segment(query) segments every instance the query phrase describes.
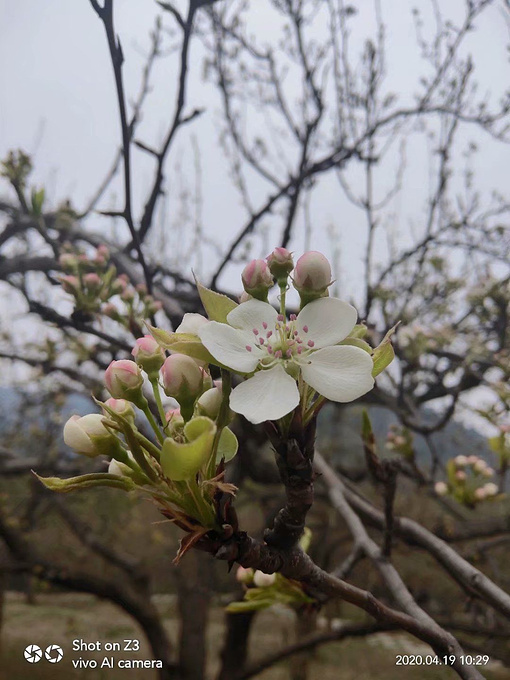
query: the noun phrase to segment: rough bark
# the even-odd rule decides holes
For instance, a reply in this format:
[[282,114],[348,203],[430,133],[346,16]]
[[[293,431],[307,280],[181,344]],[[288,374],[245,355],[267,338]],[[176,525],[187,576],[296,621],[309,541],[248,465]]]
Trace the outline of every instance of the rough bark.
[[222,665],[216,680],[233,680],[238,677],[245,667],[247,662],[249,641],[249,636],[256,612],[243,612],[234,614],[226,613],[226,633],[224,641],[224,645],[221,654]]
[[179,642],[179,666],[182,677],[186,680],[202,680],[205,676],[206,652],[206,636],[209,608],[211,596],[209,579],[211,566],[206,556],[197,551],[189,551],[182,568],[178,570],[178,605],[181,624]]

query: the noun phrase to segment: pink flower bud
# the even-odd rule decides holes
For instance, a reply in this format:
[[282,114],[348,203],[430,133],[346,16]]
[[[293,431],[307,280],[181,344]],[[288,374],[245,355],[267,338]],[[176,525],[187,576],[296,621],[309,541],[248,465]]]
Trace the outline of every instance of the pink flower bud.
[[484,487],[478,487],[474,492],[474,496],[477,501],[483,501],[486,497],[487,495],[485,491]]
[[434,487],[435,491],[438,496],[445,496],[448,492],[448,487],[446,483],[441,481],[440,481],[436,483]]
[[[134,410],[132,406],[129,402],[124,399],[116,399],[112,397],[105,401],[105,403],[111,410],[123,417],[129,419],[134,419],[135,415]],[[106,411],[105,415],[109,415]]]
[[474,455],[470,455],[469,457],[468,455],[467,461],[468,465],[473,465],[478,461],[478,457]]
[[455,478],[459,483],[463,483],[466,481],[467,477],[466,473],[464,471],[460,470],[455,473]]
[[253,569],[249,568],[245,568],[241,566],[239,566],[236,573],[236,580],[241,583],[245,584],[249,584],[253,582]]
[[173,408],[175,409],[171,409],[167,410],[165,414],[167,422],[169,422],[174,419],[181,417],[180,408]]
[[454,458],[454,462],[456,466],[456,467],[461,468],[465,467],[468,463],[468,460],[466,456],[462,455],[459,455]]
[[274,285],[274,281],[268,266],[264,260],[256,259],[247,264],[242,273],[242,280],[245,291],[254,297],[267,302],[267,294],[269,289]]
[[96,252],[96,257],[99,257],[105,259],[103,260],[108,260],[110,256],[110,252],[108,248],[105,244],[102,244],[97,247]]
[[174,354],[166,358],[161,369],[161,377],[165,394],[176,399],[179,403],[182,409],[186,407],[186,412],[190,408],[203,389],[203,374],[200,368],[192,358],[182,354]]
[[115,320],[119,318],[119,312],[116,307],[113,303],[108,303],[103,306],[101,312],[106,316],[110,318]]
[[490,467],[486,467],[482,472],[482,476],[486,478],[490,478],[494,476],[495,472],[494,469]]
[[112,294],[118,294],[122,292],[126,289],[128,284],[127,283],[124,279],[119,276],[113,281],[112,286]]
[[102,454],[107,454],[115,449],[118,443],[115,437],[106,428],[103,423],[103,416],[99,414],[89,414],[82,417],[74,415],[69,418],[64,427],[63,434],[65,443],[78,453],[92,458]]
[[148,294],[148,290],[146,284],[142,283],[140,283],[135,286],[136,290],[141,297],[145,296]]
[[135,296],[134,291],[131,287],[126,287],[123,291],[120,296],[121,298],[124,302],[133,302]]
[[276,574],[265,574],[264,572],[257,570],[254,575],[253,580],[254,585],[258,587],[268,587],[274,584],[276,580]]
[[324,294],[332,283],[331,278],[331,268],[329,262],[325,256],[319,252],[315,251],[309,251],[300,257],[296,264],[294,272],[294,285],[298,292],[306,294]]
[[90,292],[97,292],[101,288],[102,284],[101,279],[97,273],[87,273],[83,278],[85,284],[87,288]]
[[60,277],[60,281],[63,289],[67,294],[76,295],[80,288],[80,284],[79,279],[75,276],[68,275]]
[[280,284],[285,284],[288,276],[294,268],[294,264],[291,252],[289,252],[286,248],[278,247],[273,250],[273,251],[266,259],[271,273],[277,280]]
[[128,360],[120,360],[118,361],[112,361],[106,370],[105,375],[105,385],[112,396],[117,399],[125,399],[136,402],[141,395],[141,389],[144,381],[139,368],[135,362]]
[[135,345],[132,351],[132,354],[137,364],[151,377],[157,377],[157,374],[164,362],[165,358],[164,352],[155,339],[150,335],[146,335],[136,340]]
[[145,299],[147,314],[152,315],[163,308],[163,304],[161,301],[152,299],[151,296],[147,296]]

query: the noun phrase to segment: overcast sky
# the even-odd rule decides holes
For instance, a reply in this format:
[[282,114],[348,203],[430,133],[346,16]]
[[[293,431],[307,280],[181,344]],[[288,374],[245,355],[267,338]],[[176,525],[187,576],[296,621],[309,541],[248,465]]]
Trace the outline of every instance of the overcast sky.
[[[0,85],[2,96],[0,111],[0,154],[3,158],[9,149],[21,147],[34,155],[36,184],[45,186],[51,205],[69,196],[80,210],[94,191],[109,166],[119,143],[119,128],[112,74],[103,27],[87,0],[0,0]],[[200,79],[203,52],[197,40],[192,50],[188,111],[203,105],[207,112],[180,135],[167,169],[172,183],[170,197],[194,185],[192,139],[194,135],[201,150],[203,206],[202,218],[206,229],[225,245],[247,219],[228,178],[228,166],[218,146],[219,101],[212,87]],[[328,228],[334,225],[339,237],[342,254],[342,271],[338,274],[346,294],[356,296],[361,270],[362,249],[366,236],[364,215],[349,204],[332,175],[321,183],[310,208],[315,231],[312,247],[329,251]],[[403,0],[384,0],[381,7],[388,26],[388,90],[395,90],[405,103],[424,68],[420,62],[411,15],[411,4]],[[508,26],[497,3],[478,23],[466,46],[474,58],[482,91],[501,92],[510,80],[507,54]],[[159,9],[153,0],[115,0],[116,25],[125,53],[124,72],[128,97],[131,101],[138,91],[149,34]],[[428,189],[424,138],[415,137],[407,148],[408,168],[404,180],[404,192],[393,207],[394,228],[403,240],[409,238],[410,222],[420,231],[419,206],[425,206]],[[173,109],[177,60],[172,56],[157,63],[144,117],[137,136],[148,144],[159,143]],[[509,148],[492,142],[489,137],[466,129],[461,140],[473,138],[483,146],[476,160],[479,187],[488,192],[494,187],[506,191]],[[373,3],[352,2],[360,11],[353,21],[352,52],[361,52],[364,38],[373,30]],[[135,173],[133,187],[136,208],[140,208],[151,181],[152,160],[142,153],[134,151]],[[249,30],[262,41],[274,39],[277,27],[268,22],[267,2],[258,0]],[[103,202],[103,207],[121,208],[122,192],[118,183]],[[451,0],[443,4],[454,19],[460,17],[463,0]],[[299,252],[304,243],[302,219],[298,221],[292,246]],[[424,12],[426,30],[431,24],[431,2],[421,0],[415,4]],[[91,229],[105,229],[105,219],[95,215],[89,222]],[[170,203],[164,218],[169,222],[176,219],[176,202]],[[184,177],[170,171],[178,160],[187,170]],[[349,177],[356,192],[359,180],[354,167]],[[203,264],[204,274],[215,270],[212,258]],[[235,279],[228,277],[222,283],[236,287]],[[381,190],[389,183],[384,176],[379,179]],[[173,24],[168,14],[163,13],[166,26]],[[276,238],[280,228],[269,239]]]

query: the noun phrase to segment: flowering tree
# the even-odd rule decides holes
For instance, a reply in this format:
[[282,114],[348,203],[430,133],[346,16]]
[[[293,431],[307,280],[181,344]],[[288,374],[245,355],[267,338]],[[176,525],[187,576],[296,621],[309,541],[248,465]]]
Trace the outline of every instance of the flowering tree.
[[[459,25],[440,20],[433,40],[420,39],[425,61],[433,69],[410,106],[399,106],[384,88],[385,27],[376,12],[376,40],[365,43],[359,76],[349,52],[349,22],[354,12],[340,3],[268,2],[287,38],[285,50],[263,46],[247,32],[234,3],[191,1],[184,12],[172,3],[159,3],[180,32],[179,73],[175,110],[158,150],[135,138],[153,64],[161,53],[161,21],[155,26],[140,95],[129,117],[123,80],[123,52],[115,30],[112,0],[90,2],[106,32],[118,100],[122,146],[113,168],[85,211],[67,202],[50,209],[42,189],[30,185],[31,159],[22,151],[10,153],[1,168],[11,193],[2,203],[0,281],[48,333],[44,342],[21,345],[19,330],[6,335],[2,357],[40,371],[49,387],[94,392],[100,412],[71,418],[64,427],[65,442],[81,456],[71,477],[56,461],[50,475],[31,460],[47,487],[58,492],[108,486],[150,498],[163,515],[183,532],[177,561],[207,553],[206,570],[216,560],[238,565],[245,598],[230,605],[229,626],[223,653],[223,677],[250,677],[298,647],[246,667],[246,644],[252,612],[280,601],[304,617],[338,597],[373,616],[375,623],[347,622],[335,631],[304,637],[302,648],[333,639],[399,628],[424,641],[463,678],[482,678],[483,669],[467,661],[455,631],[495,635],[510,615],[506,576],[483,573],[449,545],[457,539],[486,538],[483,551],[504,549],[509,520],[504,491],[510,451],[508,424],[509,335],[508,204],[505,197],[473,192],[473,175],[466,169],[466,196],[456,201],[452,162],[458,129],[466,124],[503,143],[507,136],[508,98],[490,106],[474,91],[472,62],[462,54],[462,45],[476,21],[494,2],[468,2]],[[227,247],[223,245],[208,287],[190,279],[189,263],[171,268],[150,243],[162,197],[165,164],[178,135],[202,113],[187,106],[191,38],[200,36],[209,74],[214,76],[221,98],[224,120],[222,141],[247,217]],[[42,579],[109,597],[133,615],[146,630],[164,678],[176,676],[175,658],[160,619],[150,601],[150,587],[131,561],[91,534],[81,519],[63,508],[71,527],[94,551],[122,568],[122,581],[103,581],[82,571],[68,573],[43,556],[12,521],[0,514],[0,533],[17,565],[39,566]],[[346,197],[363,213],[367,233],[360,311],[331,295],[333,277],[328,259],[308,246],[295,264],[287,248],[301,232],[312,242],[306,203],[327,174],[334,175]],[[391,143],[409,137],[408,119],[435,136],[439,159],[420,235],[405,247],[390,238],[385,262],[377,257],[381,226],[391,215],[391,197],[402,190],[403,160],[382,200],[375,199],[374,185]],[[341,404],[357,400],[384,406],[396,414],[400,424],[388,433],[388,447],[397,454],[389,460],[378,452],[368,415],[361,430],[368,472],[379,490],[373,505],[314,448],[317,418],[326,401]],[[483,609],[484,626],[458,619],[437,621],[421,606],[392,559],[398,541],[424,551]],[[275,481],[271,473],[256,471],[257,448],[266,439],[271,442],[286,498],[262,537],[250,536],[239,523],[235,509],[236,471],[246,469],[264,485]],[[316,482],[352,535],[352,548],[344,562],[327,570],[312,555],[314,544],[305,528]],[[444,465],[432,435],[444,427],[460,407],[485,419],[492,429],[493,465],[464,451]],[[412,519],[394,515],[398,481],[408,478],[415,494],[428,495],[456,518],[434,533]],[[255,248],[265,220],[278,234],[279,246],[265,259],[251,259],[242,272],[243,294],[222,295],[220,283],[246,243]],[[123,207],[99,216],[126,225],[125,238],[108,237],[86,225],[120,165],[123,172]],[[132,200],[132,153],[135,146],[155,161],[154,178],[138,219]],[[375,567],[385,588],[380,597],[353,584],[353,569],[365,558]],[[203,677],[203,656],[180,653],[179,669],[189,677]],[[366,186],[361,198],[352,192],[348,169],[360,162]],[[241,124],[250,107],[268,112],[268,128]],[[430,466],[417,464],[415,436],[422,434],[430,445]],[[330,39],[319,50],[315,32],[325,10]],[[284,85],[288,67],[302,87],[295,102]],[[253,172],[266,195],[259,207],[250,194]],[[288,158],[269,151],[271,135],[281,135]],[[476,387],[486,388],[476,403],[464,396]],[[204,238],[198,228],[192,231],[197,253]],[[382,535],[380,543],[365,529],[368,524]],[[186,615],[205,622],[197,606]],[[254,138],[243,131],[254,129],[268,138]],[[286,295],[293,287],[299,306]],[[335,96],[326,83],[332,73]],[[256,92],[238,85],[256,83]]]

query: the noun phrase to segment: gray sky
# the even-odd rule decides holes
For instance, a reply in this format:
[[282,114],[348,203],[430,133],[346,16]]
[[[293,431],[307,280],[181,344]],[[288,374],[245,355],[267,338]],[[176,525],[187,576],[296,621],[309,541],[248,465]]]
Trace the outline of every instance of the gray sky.
[[[46,187],[50,203],[55,204],[70,195],[79,209],[85,204],[109,166],[119,143],[117,108],[104,31],[88,0],[15,0],[0,0],[0,87],[3,94],[0,112],[0,155],[17,146],[33,152],[36,169],[32,179]],[[217,144],[219,99],[211,86],[204,84],[200,76],[202,51],[197,40],[192,55],[188,112],[196,106],[206,106],[206,113],[180,134],[167,170],[172,185],[165,214],[168,226],[177,219],[175,197],[184,188],[193,191],[194,179],[191,139],[194,135],[201,150],[203,207],[202,218],[205,229],[226,244],[244,223],[246,217],[228,177],[228,166]],[[346,295],[357,297],[366,232],[364,215],[348,203],[333,175],[320,181],[310,208],[315,232],[312,247],[329,253],[328,228],[334,224],[342,251],[341,272],[337,272]],[[410,93],[420,74],[428,71],[419,60],[411,14],[411,6],[402,0],[386,0],[381,4],[388,27],[388,90],[397,91],[403,104],[410,102]],[[159,9],[152,0],[117,0],[115,6],[117,31],[121,37],[125,55],[124,73],[128,98],[132,101],[138,90],[149,33]],[[482,90],[502,91],[510,77],[506,47],[508,28],[497,5],[483,17],[466,46],[473,54]],[[424,136],[414,135],[407,146],[408,169],[404,179],[404,191],[393,206],[391,229],[403,243],[410,239],[410,222],[418,235],[421,227],[418,206],[426,204],[428,172],[423,169],[427,162]],[[172,56],[157,63],[152,90],[137,137],[150,144],[159,143],[173,109],[177,60]],[[509,158],[509,147],[492,142],[488,136],[466,129],[461,140],[473,138],[483,146],[476,160],[477,184],[483,191],[506,190],[506,174]],[[144,154],[134,150],[133,192],[138,212],[151,181],[152,161]],[[365,1],[353,22],[352,53],[361,52],[364,38],[373,31],[373,4]],[[278,27],[268,21],[267,3],[260,0],[250,18],[250,30],[261,42],[274,40]],[[377,186],[382,195],[396,169],[394,161],[379,170]],[[121,207],[122,190],[116,182],[102,207]],[[359,171],[353,165],[346,176],[355,193],[362,187]],[[415,4],[424,12],[426,30],[431,27],[431,3],[423,0]],[[302,219],[298,221],[293,246],[299,253],[304,243]],[[462,0],[449,0],[444,9],[457,18],[463,5]],[[213,254],[205,252],[204,274],[214,270]],[[94,216],[89,222],[92,229],[105,229],[105,219]],[[271,231],[265,242],[271,247],[281,231]],[[236,288],[236,277],[228,276],[222,282]],[[176,160],[182,164],[183,174],[171,170]],[[173,25],[169,15],[164,13],[165,25]]]

